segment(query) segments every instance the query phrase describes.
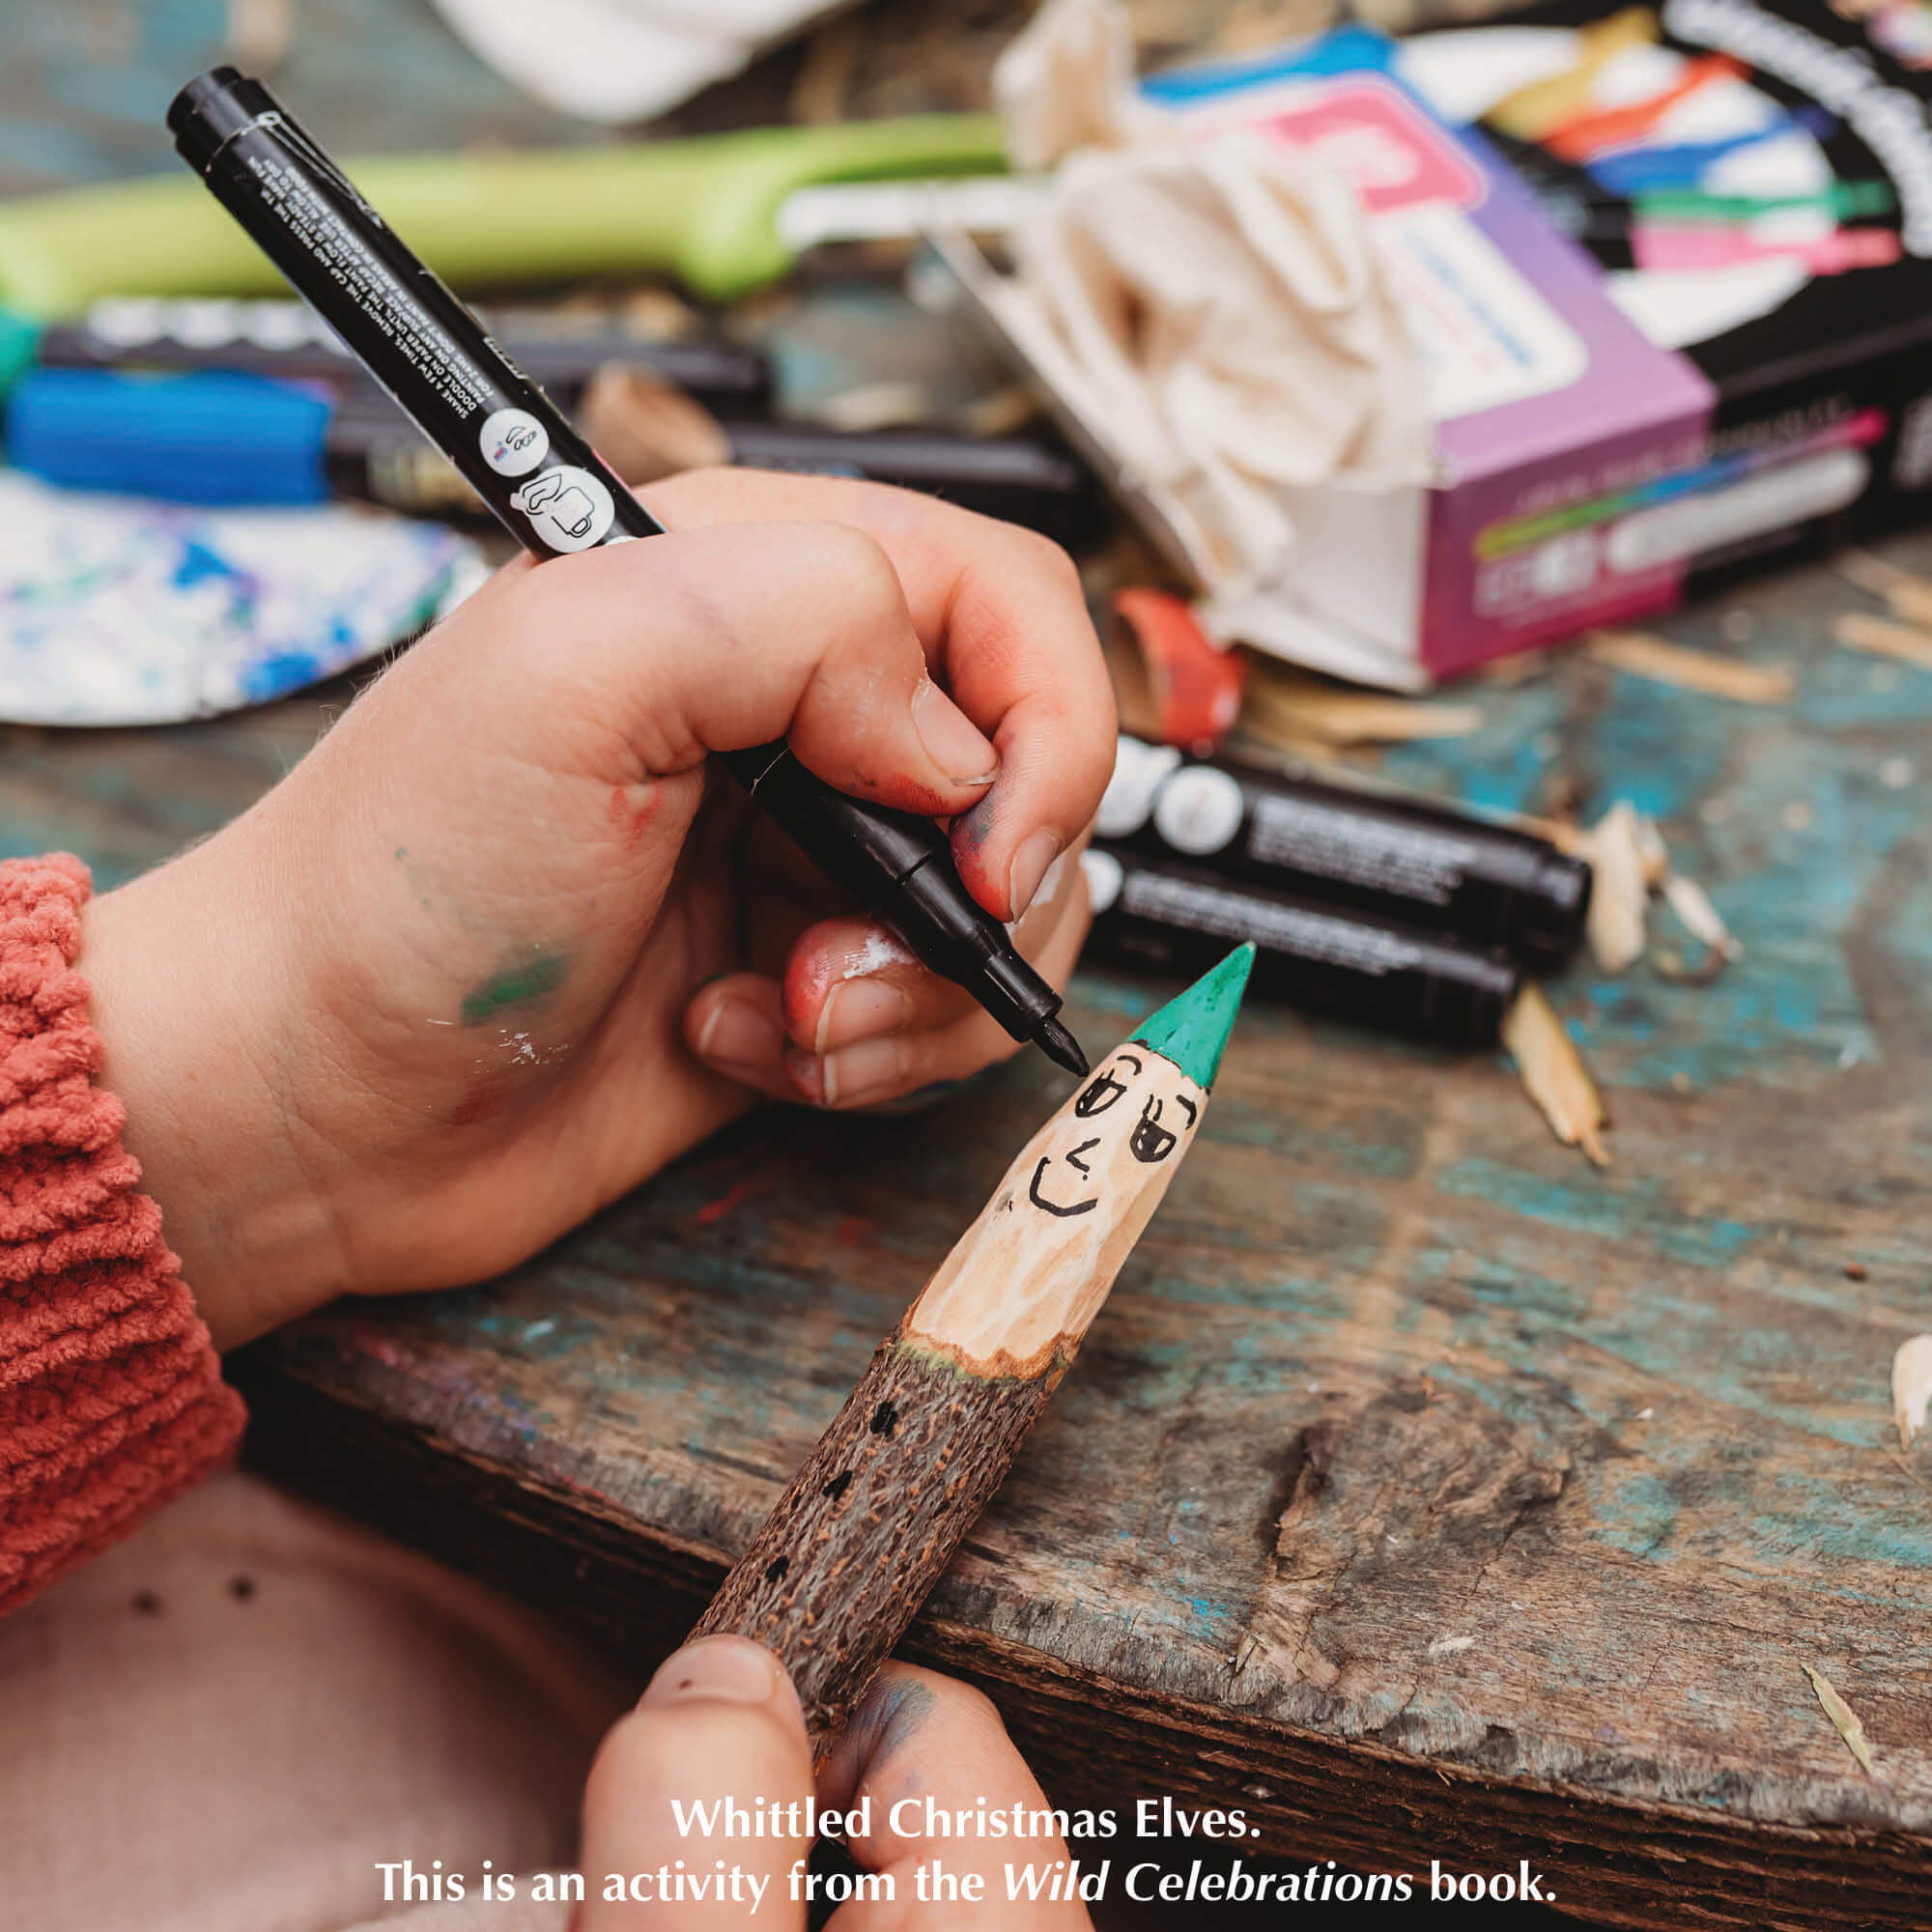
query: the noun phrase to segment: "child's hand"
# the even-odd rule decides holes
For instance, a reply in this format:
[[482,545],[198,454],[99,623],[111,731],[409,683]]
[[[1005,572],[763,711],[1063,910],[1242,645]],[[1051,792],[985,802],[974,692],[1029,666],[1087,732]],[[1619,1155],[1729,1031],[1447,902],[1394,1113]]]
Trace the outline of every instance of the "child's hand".
[[[571,1932],[617,1932],[646,1926],[676,1932],[749,1923],[795,1932],[806,1926],[809,1839],[799,1833],[764,1837],[680,1834],[673,1806],[730,1800],[747,1810],[803,1806],[814,1790],[810,1750],[796,1694],[777,1660],[749,1639],[722,1635],[687,1646],[661,1666],[638,1708],[607,1736],[585,1789],[581,1864],[587,1890]],[[945,1677],[895,1663],[887,1665],[815,1785],[819,1805],[842,1811],[869,1795],[871,1832],[847,1847],[877,1885],[833,1915],[828,1932],[860,1932],[860,1927],[999,1927],[1001,1932],[1077,1932],[1091,1921],[1078,1901],[1007,1901],[1006,1866],[1032,1864],[1044,1875],[1068,1857],[1067,1845],[1042,1815],[1050,1806],[985,1697]],[[978,1874],[983,1903],[919,1900],[915,1868],[938,1858],[955,1882]],[[1012,1822],[1016,1806],[1029,1831],[1001,1837],[957,1829],[957,1813],[1002,1812]],[[683,1871],[714,1882],[724,1865],[726,1892],[722,1902],[676,1897],[680,1860]],[[640,1897],[603,1903],[597,1893],[614,1873],[638,1880]],[[927,1832],[927,1803],[953,1830]],[[672,1896],[660,1900],[660,1871],[672,1882]]]
[[376,683],[281,785],[206,844],[95,904],[84,957],[128,1134],[218,1345],[231,1346],[338,1293],[427,1289],[480,1279],[523,1259],[765,1094],[861,1107],[972,1072],[1013,1048],[994,1021],[838,900],[704,757],[786,735],[804,763],[844,790],[956,822],[952,842],[965,881],[1049,978],[1064,983],[1087,925],[1080,868],[1050,864],[1083,836],[1113,762],[1113,704],[1073,571],[1042,539],[919,497],[869,486],[717,470],[660,485],[649,501],[674,534],[535,564],[514,562]]

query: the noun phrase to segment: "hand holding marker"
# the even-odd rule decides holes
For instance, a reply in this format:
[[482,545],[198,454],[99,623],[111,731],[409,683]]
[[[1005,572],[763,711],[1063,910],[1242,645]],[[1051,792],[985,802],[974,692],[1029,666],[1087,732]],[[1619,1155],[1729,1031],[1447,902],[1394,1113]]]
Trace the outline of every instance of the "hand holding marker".
[[[534,384],[510,364],[471,315],[403,243],[262,83],[219,67],[189,83],[171,104],[167,120],[183,157],[519,539],[541,558],[663,531]],[[823,871],[892,925],[926,966],[968,989],[1014,1039],[1032,1039],[1070,1071],[1088,1070],[1077,1042],[1057,1018],[1061,998],[1017,952],[1002,923],[974,900],[953,867],[947,839],[934,821],[852,799],[821,781],[778,743],[729,753],[722,760]]]

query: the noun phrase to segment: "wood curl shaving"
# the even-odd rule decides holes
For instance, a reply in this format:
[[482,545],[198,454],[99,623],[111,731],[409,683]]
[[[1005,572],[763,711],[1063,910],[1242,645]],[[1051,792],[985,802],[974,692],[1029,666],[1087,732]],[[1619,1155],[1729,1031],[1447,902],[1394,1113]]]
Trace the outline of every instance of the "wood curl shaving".
[[1599,966],[1608,974],[1622,974],[1643,956],[1646,944],[1646,911],[1650,892],[1638,815],[1630,802],[1619,799],[1582,839],[1582,855],[1592,864],[1594,879],[1586,924],[1588,942]]
[[1675,953],[1660,952],[1652,962],[1662,979],[1705,984],[1742,954],[1743,947],[1726,926],[1708,895],[1696,881],[1672,869],[1667,846],[1655,823],[1637,812],[1629,801],[1620,800],[1587,832],[1574,833],[1564,848],[1590,861],[1595,877],[1585,932],[1593,954],[1603,971],[1620,975],[1643,957],[1648,942],[1648,903],[1659,893],[1681,925],[1705,951],[1703,961],[1690,967]]
[[1853,612],[1840,615],[1833,621],[1833,632],[1835,640],[1846,647],[1896,660],[1922,668],[1932,668],[1932,630],[1863,613]]
[[1932,1335],[1920,1334],[1906,1341],[1895,1352],[1891,1369],[1891,1391],[1894,1418],[1902,1447],[1909,1450],[1917,1434],[1926,1428],[1928,1406],[1932,1401]]
[[1837,559],[1837,571],[1852,583],[1886,602],[1895,616],[1912,625],[1932,627],[1932,582],[1872,554],[1859,550],[1845,553]]
[[1683,646],[1647,633],[1600,630],[1589,633],[1587,647],[1590,657],[1633,675],[1731,700],[1761,705],[1781,705],[1791,700],[1796,681],[1789,668],[1765,667]]
[[1579,1148],[1594,1166],[1607,1167],[1611,1158],[1601,1135],[1609,1119],[1600,1094],[1577,1048],[1540,987],[1532,982],[1524,985],[1503,1020],[1501,1041],[1514,1060],[1526,1094],[1543,1114],[1561,1144]]
[[1810,1680],[1818,1701],[1843,1739],[1847,1747],[1868,1777],[1874,1775],[1873,1757],[1862,1723],[1829,1680],[1813,1665],[1806,1663],[1804,1667]]
[[1250,667],[1240,723],[1254,736],[1276,741],[1314,741],[1332,746],[1395,743],[1470,735],[1481,728],[1484,715],[1479,705],[1424,701],[1350,690],[1312,675],[1291,671],[1257,656]]

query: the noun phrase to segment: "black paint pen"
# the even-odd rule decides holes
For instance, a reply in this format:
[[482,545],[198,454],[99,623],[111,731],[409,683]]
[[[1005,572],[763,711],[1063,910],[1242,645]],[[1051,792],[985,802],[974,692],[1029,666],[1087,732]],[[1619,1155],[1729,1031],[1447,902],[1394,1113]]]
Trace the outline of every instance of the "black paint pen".
[[1428,801],[1223,764],[1187,761],[1179,752],[1122,735],[1097,827],[1100,836],[1159,857],[1402,923],[1437,928],[1479,944],[1502,946],[1533,970],[1560,971],[1582,938],[1592,886],[1592,867],[1539,837]]
[[1520,985],[1519,967],[1505,955],[1412,925],[1404,925],[1146,856],[1127,847],[1095,842],[1081,856],[1094,914],[1088,955],[1185,976],[1223,956],[1231,941],[1252,941],[1258,950],[1251,981],[1255,991],[1374,1028],[1462,1046],[1492,1044]]
[[[96,302],[83,318],[45,325],[34,343],[38,366],[175,371],[236,370],[291,381],[324,381],[354,401],[361,391],[382,402],[367,372],[305,304],[286,299],[112,298]],[[757,420],[770,412],[773,382],[769,363],[760,354],[721,340],[649,339],[611,320],[576,325],[528,310],[512,310],[479,318],[522,371],[570,409],[599,371],[612,364],[639,367],[721,415]]]
[[[234,217],[520,541],[540,558],[664,532],[539,388],[513,365],[472,315],[367,206],[339,168],[261,82],[219,66],[187,84],[166,116],[179,152]],[[1062,1000],[1016,951],[1004,925],[976,902],[958,876],[945,834],[931,820],[849,798],[808,772],[781,742],[724,754],[722,761],[821,869],[892,926],[926,965],[968,989],[1014,1039],[1032,1039],[1068,1070],[1088,1070],[1077,1042],[1057,1017]]]

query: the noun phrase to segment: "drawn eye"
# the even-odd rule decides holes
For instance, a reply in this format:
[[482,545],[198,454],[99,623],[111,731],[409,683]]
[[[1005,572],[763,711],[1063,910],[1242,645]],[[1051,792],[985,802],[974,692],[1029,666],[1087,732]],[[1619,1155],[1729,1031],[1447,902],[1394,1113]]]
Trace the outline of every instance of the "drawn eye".
[[1136,1159],[1146,1164],[1155,1164],[1165,1159],[1177,1146],[1178,1136],[1161,1123],[1162,1104],[1158,1096],[1151,1094],[1134,1128],[1129,1143],[1130,1151]]
[[1124,1085],[1103,1069],[1078,1097],[1072,1110],[1077,1118],[1087,1119],[1105,1111],[1125,1092]]
[[1076,1118],[1086,1119],[1106,1111],[1125,1091],[1125,1082],[1115,1075],[1114,1068],[1126,1066],[1130,1077],[1139,1075],[1146,1063],[1138,1056],[1123,1050],[1117,1054],[1107,1067],[1102,1068],[1075,1101],[1073,1111]]

